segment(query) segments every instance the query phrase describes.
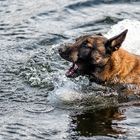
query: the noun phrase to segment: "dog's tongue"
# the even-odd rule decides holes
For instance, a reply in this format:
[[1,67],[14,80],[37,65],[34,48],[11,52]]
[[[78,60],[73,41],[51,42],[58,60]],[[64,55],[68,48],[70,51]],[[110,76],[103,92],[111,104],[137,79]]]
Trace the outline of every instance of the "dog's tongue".
[[78,68],[78,67],[74,62],[72,66],[66,73],[66,76],[69,77],[73,77],[76,72]]

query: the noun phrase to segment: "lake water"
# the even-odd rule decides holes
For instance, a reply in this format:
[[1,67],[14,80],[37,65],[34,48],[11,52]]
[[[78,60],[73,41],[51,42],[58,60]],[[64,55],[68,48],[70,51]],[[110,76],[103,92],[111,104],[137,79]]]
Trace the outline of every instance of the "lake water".
[[76,37],[86,34],[102,33],[109,38],[110,37],[119,33],[125,29],[129,30],[127,37],[123,45],[128,51],[135,53],[140,54],[140,0],[0,0],[0,140],[86,140],[112,140],[116,139],[131,140],[140,140],[140,103],[138,99],[131,97],[120,101],[117,92],[105,87],[89,82],[87,77],[79,77],[75,79],[69,79],[65,77],[65,72],[70,64],[61,58],[58,54],[58,48],[61,44],[72,41]]

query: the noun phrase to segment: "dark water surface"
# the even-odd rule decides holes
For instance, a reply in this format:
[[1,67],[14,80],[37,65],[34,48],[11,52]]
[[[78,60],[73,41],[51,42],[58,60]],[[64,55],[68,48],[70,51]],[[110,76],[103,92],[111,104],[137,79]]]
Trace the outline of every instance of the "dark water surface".
[[119,21],[127,20],[137,20],[138,23],[140,19],[140,0],[55,0],[0,0],[0,140],[39,140],[43,139],[48,140],[96,140],[130,139],[140,139],[140,107],[138,102],[134,105],[125,105],[118,107],[114,105],[118,103],[116,94],[111,91],[104,97],[101,95],[105,93],[105,88],[89,83],[88,78],[82,77],[73,80],[65,78],[65,71],[69,64],[60,58],[57,51],[59,44],[69,41],[82,34],[101,32],[103,33],[107,33],[113,25],[117,25]]

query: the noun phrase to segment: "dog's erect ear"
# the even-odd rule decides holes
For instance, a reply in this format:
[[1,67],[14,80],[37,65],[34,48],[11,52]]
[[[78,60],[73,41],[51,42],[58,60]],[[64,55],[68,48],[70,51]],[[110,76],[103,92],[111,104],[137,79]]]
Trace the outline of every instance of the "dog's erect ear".
[[127,29],[120,34],[107,40],[106,44],[105,42],[105,46],[108,54],[109,52],[110,54],[114,51],[118,50],[123,42],[125,38],[128,31]]

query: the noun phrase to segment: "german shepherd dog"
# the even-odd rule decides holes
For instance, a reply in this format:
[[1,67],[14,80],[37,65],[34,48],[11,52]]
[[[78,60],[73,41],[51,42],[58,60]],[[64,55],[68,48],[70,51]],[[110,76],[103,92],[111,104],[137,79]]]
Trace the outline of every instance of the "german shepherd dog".
[[133,54],[132,54],[121,48],[120,48],[125,38],[128,31],[129,30],[126,30],[121,33],[109,39],[100,34],[82,36],[76,39],[74,43],[59,48],[59,53],[61,57],[68,61],[72,62],[72,67],[66,72],[66,76],[72,78],[76,77],[80,75],[88,75],[92,81],[98,84],[108,85],[117,84],[129,84],[140,85],[140,56]]

